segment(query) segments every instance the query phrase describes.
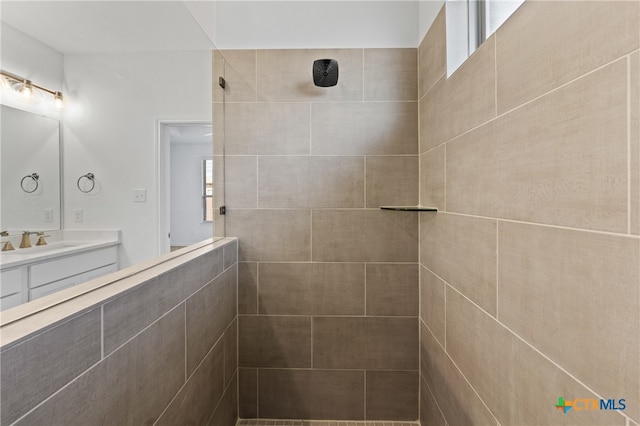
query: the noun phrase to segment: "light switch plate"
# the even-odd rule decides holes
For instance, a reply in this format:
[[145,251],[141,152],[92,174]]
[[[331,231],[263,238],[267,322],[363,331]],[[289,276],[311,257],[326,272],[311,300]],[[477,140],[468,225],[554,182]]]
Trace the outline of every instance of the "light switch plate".
[[136,202],[146,202],[146,189],[134,189],[133,192],[133,201]]

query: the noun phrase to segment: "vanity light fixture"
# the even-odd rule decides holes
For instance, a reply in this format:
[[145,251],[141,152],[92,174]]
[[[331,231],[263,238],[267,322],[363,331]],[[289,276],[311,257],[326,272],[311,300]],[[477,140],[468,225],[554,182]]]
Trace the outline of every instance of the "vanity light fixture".
[[36,84],[29,80],[4,70],[0,70],[0,75],[4,78],[2,79],[10,83],[11,88],[20,94],[26,99],[31,98],[34,94],[34,88],[47,93],[53,96],[54,106],[59,109],[63,107],[63,95],[61,92],[52,90]]

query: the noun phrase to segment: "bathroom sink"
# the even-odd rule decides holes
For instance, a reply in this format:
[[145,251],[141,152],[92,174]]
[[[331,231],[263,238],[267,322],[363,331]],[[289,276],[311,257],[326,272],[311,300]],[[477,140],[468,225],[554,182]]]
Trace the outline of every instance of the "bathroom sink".
[[19,249],[8,251],[2,252],[2,256],[12,257],[16,256],[20,256],[39,255],[61,251],[78,247],[78,246],[85,245],[89,242],[85,241],[60,241],[58,242],[53,242],[43,246],[33,246],[29,248]]

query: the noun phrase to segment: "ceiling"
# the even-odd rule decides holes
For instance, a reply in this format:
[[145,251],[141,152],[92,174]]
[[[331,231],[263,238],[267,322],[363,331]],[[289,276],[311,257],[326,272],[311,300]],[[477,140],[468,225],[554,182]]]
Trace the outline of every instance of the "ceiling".
[[96,1],[92,0],[74,1],[3,1],[0,9],[2,21],[12,26],[64,54],[154,51],[199,50],[211,50],[213,45],[182,1]]

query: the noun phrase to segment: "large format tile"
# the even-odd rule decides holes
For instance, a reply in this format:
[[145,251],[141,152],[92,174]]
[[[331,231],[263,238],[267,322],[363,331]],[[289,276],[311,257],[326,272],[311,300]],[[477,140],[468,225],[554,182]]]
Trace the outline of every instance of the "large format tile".
[[258,416],[258,369],[248,368],[239,368],[238,373],[239,399],[238,409],[239,409],[239,418],[257,418]]
[[491,37],[476,50],[468,60],[449,78],[442,77],[420,101],[420,153],[424,152],[461,134],[495,117],[495,37]]
[[225,387],[229,385],[229,381],[236,375],[238,367],[238,324],[236,317],[234,320],[225,332],[222,340],[224,348],[224,385]]
[[364,49],[364,101],[417,101],[417,48],[389,48],[377,49]]
[[223,366],[224,354],[223,345],[221,340],[207,355],[198,367],[155,424],[160,425],[205,425],[212,413],[214,408],[222,396],[224,388]]
[[238,314],[253,314],[257,313],[257,274],[258,264],[254,262],[240,262],[238,265]]
[[238,419],[238,390],[236,377],[234,377],[231,381],[222,398],[215,409],[207,425],[210,426],[235,426]]
[[[514,335],[492,317],[483,312],[454,290],[447,288],[446,332],[447,351],[470,383],[491,409],[500,424],[522,424],[595,425],[625,425],[625,418],[615,411],[584,411],[565,414],[553,407],[560,395],[567,399],[584,398],[600,399]],[[557,324],[553,327],[563,328],[564,324]],[[610,398],[618,398],[616,392]]]
[[258,207],[265,208],[349,208],[364,207],[364,170],[365,162],[362,157],[316,156],[268,156],[258,158]]
[[419,160],[417,156],[375,156],[366,158],[366,208],[377,208],[384,205],[416,205],[418,202],[418,176],[419,172],[418,167]]
[[441,77],[445,75],[446,69],[446,7],[443,6],[420,44],[418,51],[418,88],[419,98],[422,98],[425,94]]
[[364,315],[365,299],[365,266],[360,263],[260,263],[258,273],[260,278],[258,299],[259,303],[259,313],[273,315]]
[[[213,56],[213,98],[214,102],[249,102],[256,101],[256,50],[215,50]],[[218,85],[218,77],[224,77],[226,85],[224,90]]]
[[378,155],[401,154],[417,154],[418,140],[417,115],[417,103],[411,102],[352,102],[334,103],[333,102],[312,104],[311,132],[312,138],[312,155]]
[[259,405],[258,410],[260,417],[267,418],[294,419],[326,419],[359,420],[364,419],[364,371],[297,370],[288,370],[268,369],[259,371],[258,381],[259,385]]
[[420,316],[422,320],[442,346],[444,346],[445,328],[445,290],[446,284],[434,274],[421,265],[420,278],[420,303],[421,309]]
[[464,294],[488,312],[495,315],[496,311],[496,305],[497,275],[496,266],[497,222],[493,220],[440,213],[434,214],[421,214],[421,263],[431,271]]
[[435,400],[433,395],[427,385],[425,380],[421,375],[420,380],[420,425],[437,426],[445,426],[446,422]]
[[224,161],[224,185],[225,205],[231,208],[256,208],[258,196],[258,175],[257,156],[249,155],[233,156],[235,155],[226,155]]
[[[499,223],[499,318],[504,324],[598,393],[608,397],[623,395],[630,401],[640,401],[640,325],[638,321],[640,290],[640,243],[637,238],[633,238],[512,223]],[[640,406],[631,402],[626,412],[636,417],[640,416]]]
[[638,34],[640,30],[640,4],[636,1],[600,1],[578,2],[569,1],[547,2],[534,1],[525,3],[497,32],[497,86],[498,112],[503,113],[638,48],[640,44]]
[[418,419],[419,389],[419,371],[366,371],[366,420],[375,420],[414,421]]
[[239,261],[311,261],[311,212],[307,210],[246,209],[230,209],[226,217],[226,234],[238,237],[239,243]]
[[1,401],[2,425],[11,423],[68,383],[95,363],[101,359],[101,313],[99,308],[81,315],[29,339],[0,353],[2,397]]
[[419,204],[423,206],[432,207],[436,207],[441,211],[445,210],[445,169],[446,145],[441,145],[420,155],[419,188]]
[[370,316],[417,316],[419,312],[419,273],[418,264],[366,264],[366,314]]
[[617,232],[627,232],[627,92],[626,88],[627,62],[623,59],[547,95],[447,144],[446,167],[446,193],[447,211]]
[[214,140],[224,141],[225,155],[300,155],[309,154],[310,146],[310,108],[308,103],[225,103],[224,123],[214,123]]
[[418,320],[414,318],[370,317],[313,317],[313,368],[349,369],[418,370],[418,339]]
[[187,365],[187,374],[190,375],[227,328],[237,314],[237,267],[226,270],[223,274],[196,293],[186,301]]
[[295,368],[311,367],[311,317],[285,316],[248,316],[240,315],[239,320],[239,362],[241,367]]
[[185,374],[184,305],[181,305],[160,319],[135,338],[114,352],[68,385],[17,423],[24,425],[50,425],[53,420],[56,424],[77,425],[94,425],[98,424],[121,425],[153,424],[185,382]]
[[[266,49],[258,51],[258,100],[271,101],[361,101],[363,96],[363,49],[282,49],[274,50]],[[339,67],[339,77],[337,85],[330,88],[316,87],[313,82],[312,73],[313,60],[325,58],[337,59]]]
[[417,214],[403,212],[371,210],[315,210],[312,215],[312,231],[313,235],[312,248],[314,261],[342,262],[416,262],[418,257],[418,218]]
[[640,235],[640,53],[638,52],[630,56],[630,138],[630,170],[631,174],[630,179],[630,188],[631,192],[630,207],[630,228],[632,234]]
[[[450,425],[496,425],[497,421],[461,373],[426,327],[421,325],[421,374],[425,383],[433,395],[439,408],[429,407],[429,416],[438,419],[442,414]],[[427,397],[426,403],[431,404]]]

